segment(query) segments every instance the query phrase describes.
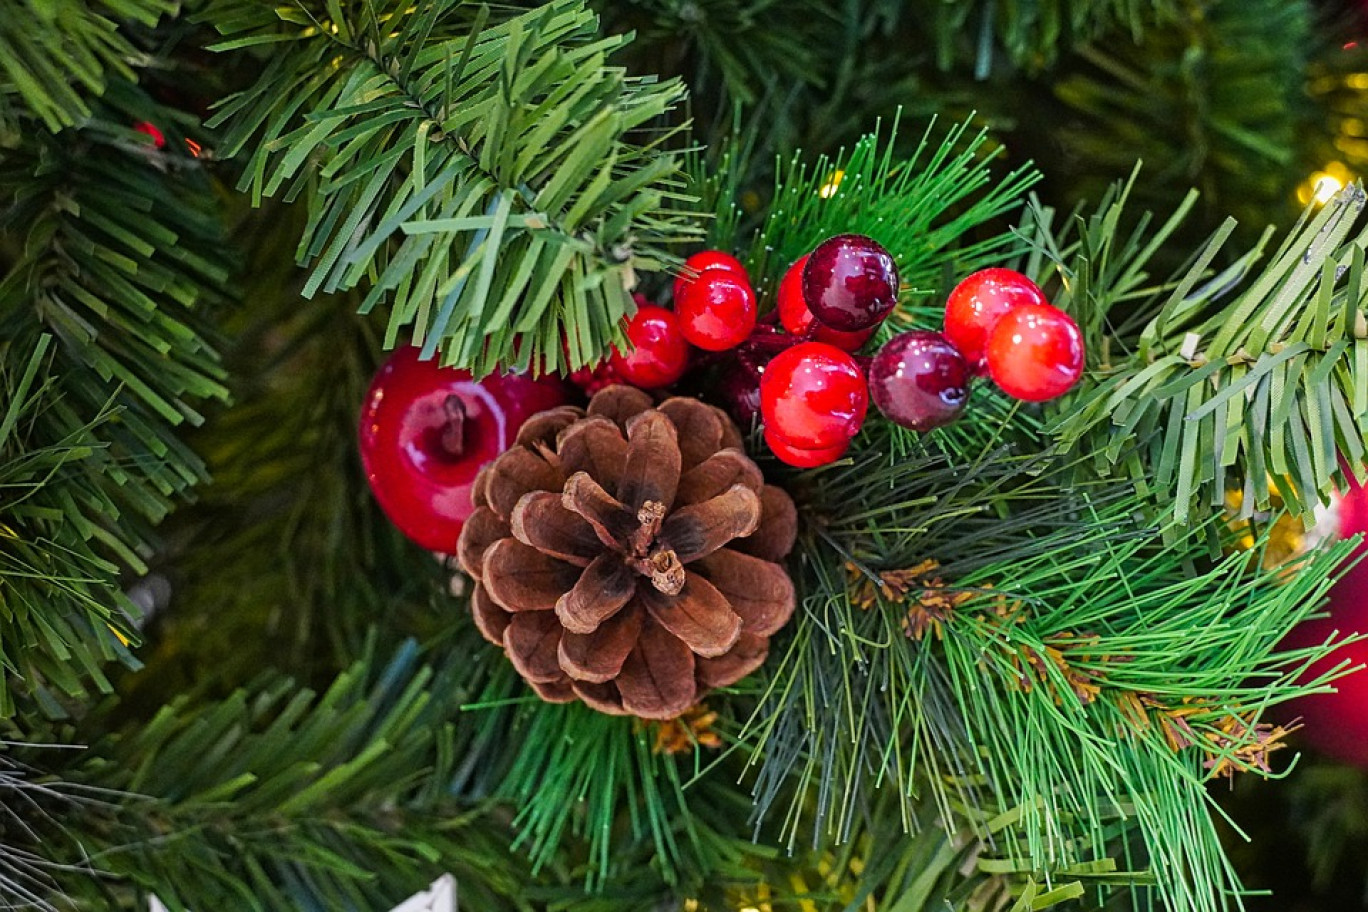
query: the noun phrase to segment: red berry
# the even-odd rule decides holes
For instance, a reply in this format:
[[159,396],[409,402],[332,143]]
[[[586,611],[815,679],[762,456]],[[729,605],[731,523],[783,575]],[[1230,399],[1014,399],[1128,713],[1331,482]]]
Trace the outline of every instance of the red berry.
[[363,403],[359,424],[360,453],[367,479],[383,511],[403,533],[426,549],[453,553],[463,523],[473,511],[471,488],[478,470],[510,446],[523,422],[534,413],[565,403],[565,391],[560,381],[514,374],[494,375],[475,382],[465,370],[438,367],[435,360],[420,361],[416,346],[397,350],[378,372]]
[[873,360],[869,370],[869,387],[874,403],[886,417],[898,424],[917,431],[926,431],[952,422],[963,410],[968,398],[971,373],[963,357],[939,332],[913,331],[898,335],[883,346]]
[[868,391],[863,373],[851,355],[825,343],[805,342],[779,353],[766,367],[761,380],[761,410],[767,434],[792,447],[808,450],[824,450],[844,445],[860,430],[868,406]]
[[796,336],[804,336],[811,332],[813,340],[827,343],[848,352],[853,352],[859,349],[875,331],[875,326],[859,332],[843,332],[819,323],[812,329],[815,320],[803,297],[802,286],[804,268],[810,256],[805,255],[790,267],[781,280],[777,295],[777,308],[780,324],[790,333]]
[[777,438],[766,428],[764,432],[764,438],[774,455],[788,465],[799,468],[810,468],[830,464],[843,456],[850,445],[848,441],[834,447],[812,450],[794,447]]
[[1004,314],[1024,304],[1048,305],[1048,301],[1039,287],[1028,277],[1014,270],[994,267],[973,273],[958,284],[949,296],[945,310],[944,333],[978,375],[986,373],[985,355],[989,333]]
[[803,297],[816,319],[827,326],[840,331],[855,332],[874,327],[888,315],[896,304],[899,283],[896,265],[888,251],[871,238],[861,235],[840,235],[822,242],[811,254],[803,270]]
[[1076,384],[1083,372],[1085,356],[1082,335],[1076,323],[1064,312],[1050,305],[1026,304],[1019,306],[1002,316],[988,336],[986,359],[991,377],[1003,391],[1016,398],[1032,402],[1046,401],[1064,394]]
[[697,347],[709,351],[725,351],[737,347],[749,337],[756,324],[757,312],[755,295],[746,277],[721,269],[711,269],[686,286],[681,297],[676,302],[676,312],[684,338]]
[[686,259],[683,266],[684,272],[674,280],[673,298],[677,306],[685,288],[694,280],[695,276],[710,270],[718,269],[730,272],[749,280],[745,266],[735,257],[722,251],[706,250],[695,254]]
[[659,306],[648,304],[640,307],[628,324],[626,334],[633,348],[625,354],[615,350],[610,362],[616,373],[628,383],[643,389],[653,389],[671,385],[682,376],[688,364],[689,346],[682,333],[675,314]]
[[154,148],[161,149],[165,146],[166,142],[163,131],[149,121],[140,121],[135,123],[133,129],[150,137]]

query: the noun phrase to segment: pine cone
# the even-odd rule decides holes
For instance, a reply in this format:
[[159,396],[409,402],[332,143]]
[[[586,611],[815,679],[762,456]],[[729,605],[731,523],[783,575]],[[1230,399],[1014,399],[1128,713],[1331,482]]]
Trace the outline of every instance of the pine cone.
[[724,413],[695,399],[673,398],[653,408],[647,393],[617,385],[595,394],[586,411],[567,406],[540,413],[525,422],[513,447],[484,469],[474,485],[475,511],[462,530],[458,551],[462,567],[476,580],[471,609],[483,636],[505,649],[516,670],[548,701],[566,702],[577,698],[604,712],[664,720],[679,715],[709,689],[733,683],[757,668],[767,655],[769,637],[785,624],[795,608],[795,590],[780,562],[794,545],[797,511],[784,491],[765,484],[759,469],[742,451],[740,433]]

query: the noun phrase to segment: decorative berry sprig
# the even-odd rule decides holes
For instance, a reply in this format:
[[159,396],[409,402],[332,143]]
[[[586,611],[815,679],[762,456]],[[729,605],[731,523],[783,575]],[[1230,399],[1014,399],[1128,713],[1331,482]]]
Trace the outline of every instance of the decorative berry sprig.
[[[951,423],[965,411],[974,377],[987,375],[1007,394],[1032,403],[1062,396],[1080,380],[1085,352],[1077,323],[1049,303],[1041,289],[1026,276],[1003,267],[980,270],[961,281],[947,299],[943,333],[918,329],[894,335],[871,359],[857,354],[896,306],[899,283],[893,256],[872,238],[845,233],[822,242],[784,272],[771,313],[759,319],[756,296],[743,264],[725,251],[703,251],[686,260],[684,274],[675,282],[673,311],[636,295],[637,310],[624,329],[630,348],[615,351],[597,367],[578,371],[570,377],[587,394],[620,382],[648,391],[674,387],[695,371],[710,371],[707,386],[743,428],[763,424],[763,439],[776,457],[793,467],[817,467],[841,459],[862,427],[871,401],[892,422],[923,433]],[[417,360],[417,349],[400,349],[378,374],[360,422],[362,459],[381,505],[400,529],[430,550],[450,551],[469,513],[476,471],[510,446],[522,422],[531,414],[567,401],[558,381],[505,374],[474,382],[468,373]]]

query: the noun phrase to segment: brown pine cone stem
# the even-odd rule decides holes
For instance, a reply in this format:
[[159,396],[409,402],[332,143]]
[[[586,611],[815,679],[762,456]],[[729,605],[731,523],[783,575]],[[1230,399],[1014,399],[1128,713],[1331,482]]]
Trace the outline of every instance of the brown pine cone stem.
[[729,685],[757,668],[766,658],[769,637],[786,623],[795,608],[794,586],[781,564],[796,535],[796,511],[784,491],[766,484],[757,466],[743,453],[739,431],[721,411],[691,398],[670,399],[657,407],[639,390],[617,385],[595,395],[586,411],[566,406],[533,416],[522,428],[514,447],[490,464],[475,485],[476,510],[464,527],[458,549],[461,565],[476,581],[471,606],[478,629],[492,642],[504,648],[515,668],[544,699],[561,702],[577,698],[602,711],[654,719],[675,718],[711,688]]

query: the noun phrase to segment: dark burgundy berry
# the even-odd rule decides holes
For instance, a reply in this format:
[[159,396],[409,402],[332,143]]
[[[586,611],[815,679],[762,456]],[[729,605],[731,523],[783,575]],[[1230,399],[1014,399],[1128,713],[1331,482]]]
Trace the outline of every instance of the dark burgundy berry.
[[891,312],[896,303],[899,284],[896,266],[888,251],[871,238],[860,235],[840,235],[822,242],[811,254],[803,271],[803,296],[814,317],[822,324],[843,332],[857,332],[877,325]]
[[718,380],[716,393],[725,409],[743,431],[749,431],[761,418],[760,378],[758,373],[739,363],[733,363],[722,374]]
[[874,358],[869,370],[869,386],[872,399],[881,412],[893,422],[916,431],[926,431],[952,422],[963,411],[969,395],[970,367],[954,346],[940,333],[928,331],[912,331],[896,336],[883,346]]

